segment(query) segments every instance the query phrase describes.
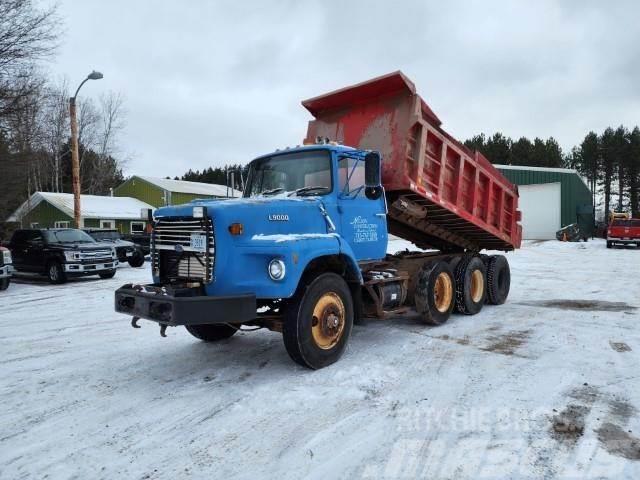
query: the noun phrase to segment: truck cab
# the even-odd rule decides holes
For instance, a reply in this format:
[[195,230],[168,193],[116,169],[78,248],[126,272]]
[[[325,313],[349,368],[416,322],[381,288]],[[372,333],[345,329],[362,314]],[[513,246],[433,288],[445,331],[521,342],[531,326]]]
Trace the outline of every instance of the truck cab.
[[[257,158],[250,163],[247,185],[242,199],[196,201],[183,205],[160,208],[154,211],[151,253],[153,285],[144,286],[126,285],[116,292],[116,310],[155,321],[164,326],[184,325],[198,338],[220,335],[233,335],[240,324],[256,321],[260,311],[268,313],[262,317],[271,329],[284,330],[283,305],[303,293],[310,280],[323,273],[334,275],[328,277],[349,299],[328,296],[325,300],[330,310],[349,316],[348,322],[335,314],[331,319],[341,318],[335,328],[347,329],[341,337],[346,343],[354,315],[354,306],[350,295],[364,283],[360,263],[380,261],[385,258],[387,245],[386,204],[380,180],[380,157],[378,153],[359,150],[339,145],[320,144],[277,151]],[[325,327],[325,351],[333,347],[331,329]],[[328,362],[334,355],[321,355],[312,362],[314,366]]]

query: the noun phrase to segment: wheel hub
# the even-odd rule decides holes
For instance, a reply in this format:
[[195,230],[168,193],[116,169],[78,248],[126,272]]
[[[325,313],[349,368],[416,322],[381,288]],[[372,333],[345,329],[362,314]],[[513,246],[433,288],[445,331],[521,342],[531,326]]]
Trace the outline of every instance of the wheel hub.
[[312,337],[317,346],[323,349],[329,349],[339,342],[344,329],[345,309],[344,305],[340,297],[332,291],[323,295],[317,302],[313,312],[312,323]]
[[434,288],[434,302],[437,310],[442,313],[446,312],[450,307],[453,297],[453,285],[450,276],[443,272],[442,272],[437,276]]
[[482,272],[477,269],[473,271],[471,278],[471,296],[474,303],[478,303],[482,298],[484,291],[484,280]]

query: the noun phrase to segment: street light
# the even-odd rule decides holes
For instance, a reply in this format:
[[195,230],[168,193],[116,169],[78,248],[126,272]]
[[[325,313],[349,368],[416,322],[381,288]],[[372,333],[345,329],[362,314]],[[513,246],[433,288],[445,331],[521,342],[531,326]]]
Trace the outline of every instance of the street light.
[[82,86],[89,80],[98,80],[103,78],[103,74],[93,70],[79,85],[73,97],[70,98],[70,113],[71,135],[72,174],[72,182],[74,198],[74,221],[76,228],[80,228],[80,214],[81,210],[80,201],[80,170],[79,163],[78,140],[78,130],[76,114],[76,98]]

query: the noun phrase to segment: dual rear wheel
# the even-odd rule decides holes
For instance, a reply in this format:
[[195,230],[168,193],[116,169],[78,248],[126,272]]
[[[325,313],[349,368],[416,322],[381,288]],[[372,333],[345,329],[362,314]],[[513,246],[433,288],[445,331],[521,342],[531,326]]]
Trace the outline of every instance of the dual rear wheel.
[[447,321],[453,310],[466,315],[474,315],[480,311],[485,303],[496,305],[504,303],[508,295],[510,286],[510,274],[508,262],[504,256],[500,255],[487,256],[482,258],[476,255],[458,257],[449,262],[441,261],[427,263],[420,269],[414,297],[416,309],[426,324],[440,325]]

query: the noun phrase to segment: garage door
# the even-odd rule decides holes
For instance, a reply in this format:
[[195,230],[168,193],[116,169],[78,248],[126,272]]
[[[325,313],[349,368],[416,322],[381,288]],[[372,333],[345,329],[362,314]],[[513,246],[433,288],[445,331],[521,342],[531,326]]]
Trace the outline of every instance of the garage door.
[[523,239],[532,240],[540,240],[555,239],[555,234],[561,225],[561,183],[546,183],[548,184],[524,185],[518,186],[519,194],[519,209],[522,213]]

